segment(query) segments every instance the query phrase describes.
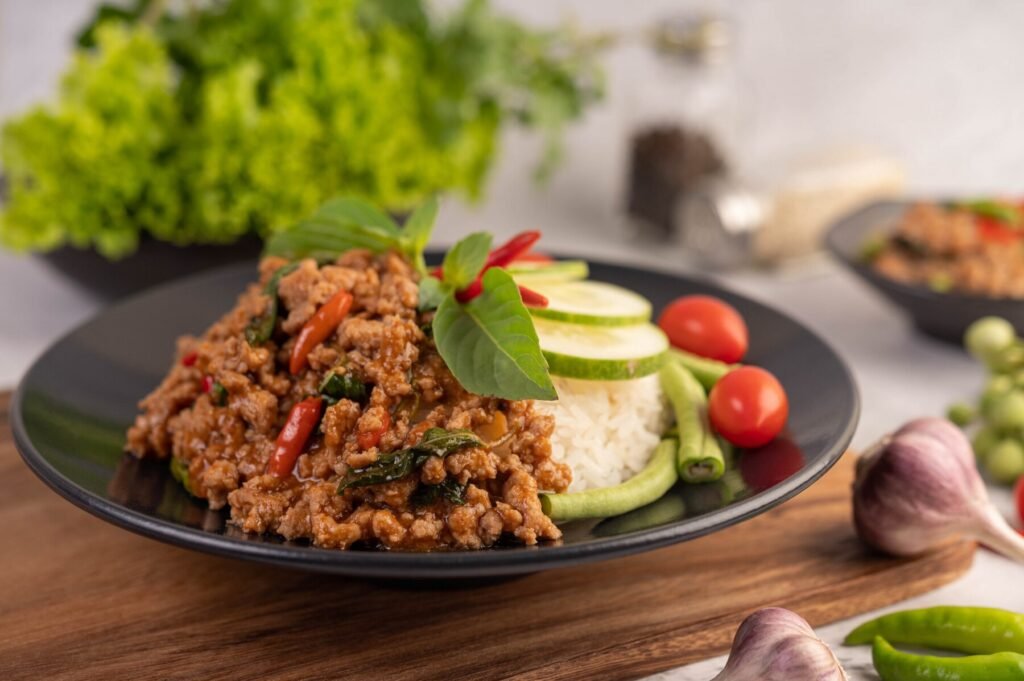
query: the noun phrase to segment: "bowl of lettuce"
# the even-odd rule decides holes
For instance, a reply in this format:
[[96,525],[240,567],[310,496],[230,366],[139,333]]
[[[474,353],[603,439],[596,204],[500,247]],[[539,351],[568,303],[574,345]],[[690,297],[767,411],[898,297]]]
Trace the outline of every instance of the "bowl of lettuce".
[[398,215],[432,195],[452,193],[479,199],[500,146],[500,131],[509,124],[534,128],[547,140],[535,171],[543,178],[559,158],[561,131],[601,95],[601,75],[596,59],[597,44],[566,29],[536,30],[495,12],[485,0],[471,0],[445,13],[430,11],[418,0],[194,0],[188,3],[138,0],[129,6],[102,5],[84,29],[55,99],[6,121],[0,129],[0,157],[5,183],[0,213],[0,244],[11,250],[44,253],[64,271],[108,295],[117,295],[186,271],[253,254],[261,238],[289,226],[331,196],[342,193],[367,199]]

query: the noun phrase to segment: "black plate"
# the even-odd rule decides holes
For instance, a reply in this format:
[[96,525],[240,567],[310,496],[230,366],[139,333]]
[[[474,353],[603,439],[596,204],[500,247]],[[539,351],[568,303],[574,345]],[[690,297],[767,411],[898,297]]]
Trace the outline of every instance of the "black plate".
[[830,229],[826,237],[826,244],[832,254],[909,316],[915,326],[925,334],[947,342],[961,344],[965,330],[971,323],[984,316],[994,315],[1008,319],[1019,331],[1024,334],[1024,301],[1010,298],[998,298],[953,292],[943,293],[935,291],[926,286],[902,283],[881,275],[862,259],[861,253],[869,239],[892,232],[904,212],[912,205],[912,201],[887,201],[870,204],[843,218]]
[[789,475],[766,489],[722,505],[730,497],[723,485],[673,490],[660,501],[618,519],[566,525],[563,543],[534,547],[512,546],[483,551],[419,553],[325,550],[268,536],[246,536],[225,522],[225,513],[208,511],[204,503],[191,499],[172,479],[165,464],[141,462],[122,454],[123,434],[135,415],[137,401],[157,384],[166,372],[178,334],[198,333],[229,309],[244,286],[255,277],[255,266],[238,266],[191,277],[137,296],[109,308],[56,343],[31,367],[18,389],[12,408],[13,430],[18,447],[31,469],[62,496],[93,514],[129,530],[170,543],[212,553],[299,568],[375,578],[434,579],[513,575],[611,558],[697,538],[763,512],[808,487],[839,459],[852,437],[859,413],[858,395],[850,371],[828,345],[799,323],[765,306],[698,280],[595,262],[592,277],[618,283],[648,296],[658,310],[677,295],[708,292],[730,301],[743,313],[753,333],[749,361],[771,369],[787,388],[791,406],[789,433],[796,450],[760,460],[786,462],[792,470],[754,472],[762,480]]

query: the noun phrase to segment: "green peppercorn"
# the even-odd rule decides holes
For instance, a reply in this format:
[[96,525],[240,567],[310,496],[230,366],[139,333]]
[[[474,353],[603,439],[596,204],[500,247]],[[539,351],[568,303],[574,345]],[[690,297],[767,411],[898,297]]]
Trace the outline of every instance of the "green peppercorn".
[[980,399],[980,409],[983,415],[987,418],[991,418],[992,409],[1000,399],[1014,388],[1013,381],[1010,377],[1002,375],[997,375],[991,377],[987,382]]
[[1005,431],[1009,431],[1024,428],[1024,391],[1013,390],[1005,394],[993,403],[988,414],[991,424]]
[[970,424],[976,418],[976,410],[972,405],[965,403],[955,403],[948,408],[947,413],[947,418],[955,424],[962,427]]
[[971,354],[984,362],[988,363],[1016,340],[1016,333],[1014,327],[1005,319],[990,316],[978,320],[971,324],[965,333],[964,342],[966,347]]
[[975,434],[972,440],[972,445],[976,458],[980,461],[984,461],[992,450],[1001,440],[1001,436],[997,429],[991,426],[982,426]]
[[1019,440],[1006,438],[997,443],[984,458],[985,467],[993,479],[1000,483],[1011,484],[1017,480],[1024,472],[1024,447]]

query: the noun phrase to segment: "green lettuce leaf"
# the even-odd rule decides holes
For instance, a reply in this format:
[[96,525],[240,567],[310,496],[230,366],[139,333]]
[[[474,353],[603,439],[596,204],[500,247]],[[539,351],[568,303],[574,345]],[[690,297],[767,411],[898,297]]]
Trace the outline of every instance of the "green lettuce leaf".
[[530,315],[521,300],[517,286],[511,276],[501,268],[492,268],[483,275],[483,293],[467,303],[461,305],[451,292],[442,300],[433,321],[434,338],[439,352],[454,376],[466,390],[480,395],[495,396],[511,400],[526,399],[552,400],[557,399]]

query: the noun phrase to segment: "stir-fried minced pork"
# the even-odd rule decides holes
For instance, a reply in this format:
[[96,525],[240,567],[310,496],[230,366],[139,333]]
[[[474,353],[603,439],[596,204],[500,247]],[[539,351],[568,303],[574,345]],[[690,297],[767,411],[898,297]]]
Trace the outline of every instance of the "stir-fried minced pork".
[[[571,480],[569,468],[551,459],[552,417],[535,412],[531,401],[509,401],[470,394],[452,377],[428,334],[430,315],[418,312],[417,274],[399,255],[350,251],[328,265],[305,259],[279,282],[277,323],[269,342],[250,344],[244,332],[252,320],[266,313],[273,300],[263,291],[272,274],[287,262],[269,257],[260,264],[261,281],[241,295],[236,306],[199,338],[180,338],[175,363],[159,387],[140,403],[141,412],[128,434],[128,449],[137,456],[173,457],[187,466],[189,490],[215,508],[230,506],[232,522],[250,533],[274,532],[290,539],[306,538],[321,547],[346,548],[355,544],[414,550],[483,548],[506,536],[528,544],[560,538],[560,530],[542,513],[537,490],[565,491]],[[366,386],[366,400],[340,399],[323,410],[321,419],[289,476],[275,476],[266,471],[278,437],[294,404],[319,393],[322,381],[332,371]],[[416,445],[430,428],[473,431],[482,443],[428,459],[414,472],[393,481],[337,490],[349,471],[375,464],[380,456]],[[289,358],[298,335],[321,307],[341,290],[352,293],[351,308],[334,333],[309,352],[306,366],[296,375],[289,374]],[[423,488],[448,482],[461,492],[461,499],[422,495]]]

